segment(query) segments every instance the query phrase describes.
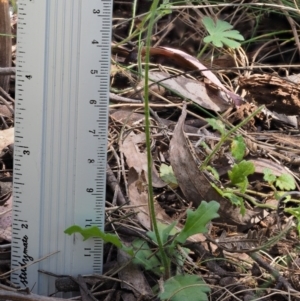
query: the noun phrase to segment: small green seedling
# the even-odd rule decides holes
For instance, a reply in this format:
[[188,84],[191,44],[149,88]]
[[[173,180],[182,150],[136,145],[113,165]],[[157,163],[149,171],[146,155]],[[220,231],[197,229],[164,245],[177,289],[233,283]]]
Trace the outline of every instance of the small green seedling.
[[215,46],[218,47],[222,47],[225,45],[231,48],[235,49],[240,47],[240,43],[236,41],[243,41],[244,39],[242,35],[236,30],[232,30],[233,26],[227,22],[225,21],[220,20],[216,20],[216,23],[212,18],[206,17],[205,16],[202,20],[203,24],[208,32],[210,34],[202,40],[206,43],[211,43]]
[[275,176],[271,170],[267,168],[263,170],[264,176],[264,180],[268,182],[270,185],[274,187],[275,186],[284,191],[294,190],[296,187],[295,181],[293,177],[289,174],[282,174],[279,176]]
[[203,40],[205,44],[201,51],[197,56],[197,58],[201,57],[205,51],[209,44],[211,44],[216,47],[219,48],[226,46],[233,49],[239,48],[241,44],[237,41],[243,41],[244,37],[236,30],[232,30],[233,26],[226,21],[218,20],[214,21],[211,17],[203,17],[202,22],[209,35],[204,38]]
[[170,185],[170,187],[174,189],[178,187],[178,183],[173,170],[172,167],[165,164],[161,164],[160,169],[160,176],[163,181],[169,185]]

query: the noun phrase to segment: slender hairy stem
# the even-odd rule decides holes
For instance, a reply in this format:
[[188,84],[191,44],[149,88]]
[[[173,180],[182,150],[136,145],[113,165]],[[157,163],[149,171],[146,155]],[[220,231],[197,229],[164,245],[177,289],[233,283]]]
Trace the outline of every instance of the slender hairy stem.
[[148,85],[149,79],[149,71],[150,51],[150,47],[152,31],[155,20],[156,13],[159,0],[154,0],[151,7],[150,12],[150,18],[148,26],[147,35],[146,45],[145,68],[145,78],[144,93],[145,105],[144,109],[145,115],[145,125],[146,143],[147,153],[148,175],[148,203],[150,214],[151,221],[154,232],[156,236],[160,254],[162,259],[162,263],[164,268],[164,278],[167,279],[170,277],[170,262],[165,252],[159,232],[155,212],[153,191],[152,182],[152,162],[150,136],[150,117],[149,94],[149,89]]

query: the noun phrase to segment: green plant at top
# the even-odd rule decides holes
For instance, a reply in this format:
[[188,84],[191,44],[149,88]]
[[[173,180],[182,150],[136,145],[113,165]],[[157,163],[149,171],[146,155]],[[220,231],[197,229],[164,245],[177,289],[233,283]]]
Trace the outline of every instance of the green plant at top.
[[239,48],[241,44],[236,41],[243,41],[244,37],[236,30],[232,30],[233,26],[227,22],[222,20],[216,20],[216,22],[211,18],[206,16],[202,20],[202,22],[209,35],[204,38],[205,45],[200,52],[197,57],[197,58],[201,57],[207,48],[210,43],[214,46],[220,48],[224,47],[224,45],[234,49]]

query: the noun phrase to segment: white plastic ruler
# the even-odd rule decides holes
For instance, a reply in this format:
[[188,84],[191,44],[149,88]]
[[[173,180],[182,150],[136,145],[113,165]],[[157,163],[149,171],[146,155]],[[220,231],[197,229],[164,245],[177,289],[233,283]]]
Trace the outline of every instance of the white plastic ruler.
[[[11,278],[14,283],[40,294],[50,294],[55,292],[54,284],[55,278],[38,272],[41,269],[57,274],[72,275],[96,273],[102,273],[102,256],[103,248],[101,240],[96,239],[83,242],[81,235],[69,236],[63,233],[65,229],[74,224],[85,226],[96,225],[103,229],[104,218],[106,175],[106,160],[109,80],[112,13],[112,0],[18,0],[18,45],[16,87],[15,136],[13,221],[12,242],[12,269],[23,267],[13,273]],[[37,263],[31,264],[52,253],[57,253]]]

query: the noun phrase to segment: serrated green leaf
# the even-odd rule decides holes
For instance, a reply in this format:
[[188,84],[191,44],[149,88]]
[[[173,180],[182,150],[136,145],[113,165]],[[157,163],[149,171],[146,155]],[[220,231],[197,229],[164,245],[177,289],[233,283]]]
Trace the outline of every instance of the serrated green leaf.
[[246,193],[245,192],[248,186],[249,182],[248,183],[248,178],[246,177],[245,176],[244,181],[241,182],[236,184],[236,186],[240,188],[240,192],[242,193]]
[[238,206],[236,207],[240,207],[240,212],[243,216],[244,215],[246,211],[244,202],[243,198],[236,195],[231,191],[227,188],[223,190],[222,190],[213,183],[211,183],[212,186],[222,197],[227,198],[231,201],[232,204]]
[[270,168],[266,168],[263,170],[264,176],[265,177],[263,177],[265,181],[266,181],[270,184],[272,184],[276,181],[276,177],[273,173],[272,170],[268,169]]
[[160,293],[158,297],[162,300],[183,301],[207,301],[208,299],[207,295],[210,291],[209,286],[204,282],[202,278],[196,275],[178,275],[168,279],[163,286],[164,292]]
[[223,47],[223,44],[231,48],[236,48],[240,47],[240,43],[234,40],[242,41],[244,40],[243,36],[236,30],[232,30],[233,26],[228,23],[228,22],[220,20],[217,20],[215,23],[211,18],[207,17],[203,17],[202,21],[206,29],[210,35],[206,37],[202,40],[206,43],[211,43],[217,47]]
[[81,227],[77,225],[73,225],[65,230],[64,233],[71,235],[76,233],[80,233],[83,237],[83,240],[87,240],[87,239],[95,237],[100,238],[105,242],[107,243],[111,243],[117,247],[117,248],[121,249],[127,253],[128,254],[132,256],[134,255],[133,252],[132,248],[130,248],[124,245],[117,235],[103,232],[96,226],[85,228],[81,228]]
[[234,185],[241,184],[245,183],[245,181],[248,175],[253,174],[255,171],[255,167],[253,163],[248,161],[243,160],[237,164],[234,165],[231,171],[228,172],[229,178],[230,179],[232,184]]
[[171,186],[174,189],[178,187],[178,183],[173,170],[172,167],[165,164],[161,164],[160,169],[160,176],[164,182],[165,182]]
[[207,118],[206,120],[209,125],[214,129],[218,131],[222,136],[225,135],[226,132],[224,123],[221,121],[217,119],[211,118]]
[[157,257],[154,255],[148,244],[144,240],[140,239],[137,239],[133,241],[132,246],[135,252],[135,255],[132,259],[134,263],[140,265],[146,269],[146,270],[150,270],[154,273],[159,276],[161,275],[161,269],[160,271],[161,264]]
[[[174,228],[177,223],[176,220],[169,225],[164,224],[159,222],[157,223],[159,234],[163,245],[164,244],[167,242],[169,236],[171,235],[175,235],[178,231],[175,229]],[[148,231],[147,234],[148,237],[152,239],[155,243],[157,243],[157,239],[154,231]]]
[[206,225],[213,219],[219,216],[217,212],[220,205],[215,201],[210,201],[209,203],[202,201],[199,207],[194,211],[187,209],[187,218],[184,227],[176,238],[176,241],[180,243],[184,243],[188,237],[198,233],[206,233],[207,231]]
[[239,135],[239,136],[234,137],[234,138],[231,144],[231,153],[232,155],[237,161],[241,161],[245,155],[246,147],[243,137]]
[[241,213],[243,217],[246,211],[243,198],[238,196],[231,192],[225,192],[224,194],[223,192],[223,197],[225,197],[229,199],[232,204],[240,208],[240,213]]
[[208,44],[209,43],[215,44],[213,45],[222,49],[223,45],[224,44],[230,48],[235,49],[235,48],[239,48],[241,44],[233,40],[231,40],[225,37],[222,38],[222,40],[218,40],[216,35],[212,36],[208,36],[203,39],[204,42]]
[[282,190],[294,190],[296,187],[294,178],[289,174],[283,174],[278,177],[277,177],[275,185],[281,189]]
[[215,31],[225,30],[229,30],[233,28],[233,26],[227,22],[224,22],[224,24],[220,23],[222,22],[217,22],[215,23],[213,19],[209,17],[204,17],[202,20],[203,23],[205,27],[208,32],[208,33],[212,35]]

